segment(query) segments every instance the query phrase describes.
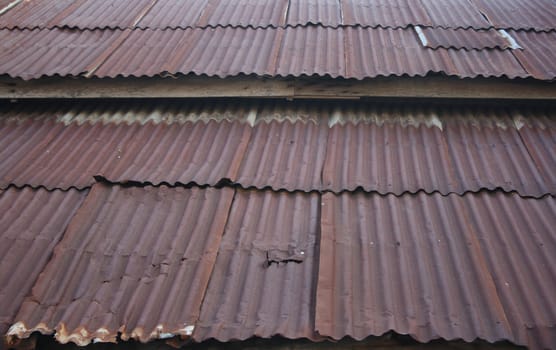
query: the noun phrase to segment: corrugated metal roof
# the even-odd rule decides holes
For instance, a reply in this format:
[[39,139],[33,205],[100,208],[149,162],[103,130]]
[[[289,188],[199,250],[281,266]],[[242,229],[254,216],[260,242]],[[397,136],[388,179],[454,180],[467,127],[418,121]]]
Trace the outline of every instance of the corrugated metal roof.
[[483,29],[492,27],[492,24],[487,21],[481,14],[479,10],[472,1],[450,0],[419,0],[422,4],[435,27],[450,28],[466,28]]
[[54,248],[62,238],[68,224],[86,196],[87,191],[53,191],[10,188],[0,193],[0,256],[0,335],[5,334],[14,319],[23,299],[30,291],[36,279],[45,267]]
[[286,24],[292,26],[313,24],[314,25],[321,25],[327,27],[337,27],[343,24],[339,0],[290,0],[287,11],[287,19]]
[[[554,270],[546,267],[554,265],[552,252],[556,248],[553,235],[549,233],[556,217],[556,203],[553,197],[536,200],[522,198],[515,194],[483,193],[461,196],[420,193],[416,195],[392,196],[369,195],[362,193],[337,195],[323,194],[319,275],[317,290],[316,329],[322,335],[338,339],[348,335],[361,340],[370,334],[379,335],[391,330],[425,342],[435,338],[472,340],[479,338],[492,342],[505,339],[520,344],[534,346],[518,334],[528,328],[543,335],[540,339],[554,339],[554,300],[543,294],[553,290]],[[513,311],[526,305],[531,308],[520,317],[535,317],[523,323]],[[498,244],[491,257],[485,247],[501,240],[512,240],[511,245]],[[543,231],[532,240],[531,232]],[[506,229],[512,222],[516,224],[509,233]],[[505,282],[517,284],[508,288]],[[538,256],[528,260],[529,254]],[[523,280],[522,275],[531,275]],[[519,265],[519,270],[512,269]]]
[[69,226],[67,232],[54,251],[54,256],[36,282],[31,293],[23,303],[8,334],[25,337],[35,330],[48,334],[54,333],[57,340],[62,343],[71,341],[82,346],[94,340],[115,341],[119,332],[122,339],[134,338],[143,341],[177,335],[190,336],[199,315],[202,299],[211,274],[233,196],[232,189],[192,189],[160,187],[126,188],[96,184]]
[[538,79],[544,79],[556,75],[556,32],[541,33],[525,32],[520,32],[511,30],[507,32],[525,49],[512,51],[520,63],[532,76]]
[[492,25],[498,28],[515,29],[528,29],[554,31],[555,27],[556,9],[556,3],[551,0],[530,0],[526,1],[514,0],[471,0]]
[[198,20],[210,0],[165,0],[163,1],[157,1],[152,7],[138,23],[137,26],[140,28],[190,28],[195,27]]
[[492,49],[507,49],[511,47],[510,43],[497,31],[493,29],[487,30],[459,29],[421,28],[422,31],[427,41],[427,47],[434,49],[441,47],[447,49],[454,48],[452,49],[480,50],[489,48]]
[[165,183],[173,184],[197,182],[201,184],[214,185],[224,179],[235,179],[251,132],[249,125],[233,122],[188,123],[184,125],[122,124],[72,124],[66,125],[49,120],[35,122],[29,121],[21,124],[9,123],[0,126],[0,133],[3,146],[0,152],[0,187],[6,188],[9,184],[39,186],[49,188],[85,188],[94,184],[94,176],[103,176],[113,181],[121,182],[136,181],[156,184]]
[[540,197],[556,191],[556,160],[551,153],[554,140],[554,112],[549,106],[536,108],[520,107],[450,106],[419,104],[402,107],[387,103],[256,102],[250,103],[207,102],[189,102],[84,104],[22,106],[7,112],[0,124],[0,189],[10,185],[68,189],[90,187],[98,175],[114,182],[214,185],[230,182],[241,186],[293,191],[353,191],[359,188],[372,192],[399,194],[418,191],[462,194],[468,191],[493,190],[515,191],[524,196]]
[[38,78],[45,76],[62,75],[78,76],[96,68],[102,62],[100,59],[105,56],[107,51],[113,50],[123,32],[119,31],[102,30],[86,31],[53,29],[55,30],[26,30],[22,31],[0,30],[0,42],[2,42],[2,52],[0,52],[0,73],[24,79]]
[[[189,74],[225,77],[250,74],[275,77],[311,75],[362,79],[383,76],[424,76],[430,73],[440,73],[461,78],[473,78],[478,76],[518,78],[533,77],[544,80],[550,80],[556,77],[551,51],[555,33],[511,34],[524,49],[520,50],[502,50],[496,35],[481,39],[482,35],[473,30],[451,31],[437,29],[426,32],[437,49],[431,50],[423,45],[414,29],[393,29],[350,27],[329,28],[319,26],[272,28],[261,29],[222,27],[203,29],[150,30],[90,30],[85,31],[62,29],[22,31],[0,30],[3,51],[0,55],[0,73],[29,80],[51,75],[98,77],[135,76],[152,76],[172,74]],[[493,48],[482,50],[456,50],[451,48]]]
[[203,27],[208,26],[212,27],[221,26],[253,27],[253,28],[270,26],[275,27],[283,26],[287,15],[288,0],[239,0],[229,1],[209,0],[198,21],[196,26]]
[[291,191],[300,190],[308,192],[322,189],[321,175],[327,151],[328,126],[325,124],[317,125],[313,123],[302,124],[273,121],[267,124],[263,123],[254,126],[237,178],[236,182],[247,187],[282,189]]
[[318,241],[320,226],[320,198],[318,194],[292,194],[270,191],[238,191],[235,196],[214,269],[203,303],[201,314],[193,335],[196,342],[214,338],[220,341],[243,340],[254,336],[266,338],[276,335],[292,338],[317,338],[314,328],[314,313],[318,255]]

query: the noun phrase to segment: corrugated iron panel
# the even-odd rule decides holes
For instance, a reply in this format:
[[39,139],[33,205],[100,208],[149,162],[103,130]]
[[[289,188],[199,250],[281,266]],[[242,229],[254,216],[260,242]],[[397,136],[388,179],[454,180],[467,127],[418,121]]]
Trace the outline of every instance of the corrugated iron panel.
[[169,337],[175,335],[190,336],[199,315],[202,299],[214,264],[233,196],[232,189],[194,189],[160,187],[126,188],[96,184],[71,222],[65,235],[55,249],[53,257],[33,287],[31,295],[25,299],[8,334],[25,337],[35,330],[45,333],[54,333],[57,340],[62,343],[71,341],[84,346],[93,340],[115,341],[118,334],[125,340],[132,338],[145,342],[152,339]]
[[[476,233],[486,229],[490,223],[471,216],[470,197],[478,201],[491,200],[491,209],[499,215],[490,218],[496,222],[501,216],[519,218],[524,222],[531,219],[526,212],[512,210],[505,204],[522,200],[519,196],[487,193],[443,196],[439,194],[423,194],[396,196],[369,195],[360,192],[340,195],[323,194],[319,274],[317,290],[316,329],[321,335],[339,339],[348,335],[360,340],[370,335],[381,335],[391,330],[411,336],[421,342],[427,342],[433,339],[461,339],[470,342],[478,338],[491,342],[506,340],[523,344],[512,331],[503,305],[498,296],[496,285],[489,270]],[[552,209],[539,214],[554,224],[555,213],[554,198],[549,198]],[[535,298],[530,294],[523,299],[536,303]],[[495,231],[491,235],[503,235],[504,231]],[[528,235],[526,231],[520,233],[521,237]],[[523,256],[517,255],[518,261],[523,260]]]
[[556,198],[548,196],[542,199],[524,199],[515,194],[504,194],[498,193],[467,196],[463,199],[470,213],[469,222],[473,225],[488,268],[492,274],[496,289],[505,311],[507,319],[519,344],[525,344],[531,349],[549,349],[556,344],[556,301],[553,296],[556,289],[556,238],[555,234],[556,220]]
[[275,27],[284,26],[288,9],[288,0],[234,0],[228,1],[212,0],[208,0],[207,6],[201,14],[197,24],[200,27],[210,26],[213,27],[219,26],[246,27],[258,28],[259,27]]
[[235,196],[214,269],[202,306],[201,315],[193,336],[197,342],[216,337],[219,341],[242,340],[255,336],[265,338],[278,335],[288,338],[316,338],[314,316],[317,269],[320,210],[320,198],[318,194],[290,193],[269,191],[238,191]]
[[341,9],[340,4],[340,0],[290,0],[287,13],[287,20],[286,24],[292,26],[313,24],[328,27],[337,27],[342,25]]
[[103,176],[112,181],[121,182],[135,181],[143,183],[193,183],[214,185],[225,179],[235,180],[251,131],[250,125],[234,122],[187,123],[183,125],[125,124],[72,124],[66,125],[49,120],[35,122],[6,123],[0,127],[0,179],[0,187],[5,188],[11,184],[37,186],[43,186],[50,189],[84,188],[94,184],[94,176]]
[[365,77],[390,76],[395,75],[424,76],[431,72],[444,72],[450,75],[457,75],[456,67],[453,67],[445,51],[439,50],[428,50],[423,47],[413,29],[408,30],[398,29],[393,30],[387,29],[345,28],[346,44],[346,77],[361,79]]
[[413,25],[428,26],[433,25],[425,9],[422,5],[420,1],[410,0],[342,0],[342,13],[344,25],[359,25],[363,27],[402,28]]
[[522,126],[519,130],[519,134],[526,147],[529,154],[542,175],[551,191],[552,195],[556,190],[556,117],[553,115],[551,120],[548,119],[549,125],[544,125],[540,124],[534,125],[528,123]]
[[333,126],[330,131],[323,174],[323,188],[334,192],[351,191],[361,188],[367,191],[376,191],[383,194],[388,193],[401,194],[405,192],[417,192],[423,190],[429,193],[438,191],[444,194],[452,192],[463,193],[466,189],[458,184],[457,179],[442,131],[438,128],[423,125],[416,127],[397,124],[388,124],[381,126],[374,124],[349,124]]
[[508,32],[524,50],[512,50],[513,53],[523,67],[534,77],[538,79],[554,79],[556,75],[556,31],[552,31],[547,33],[540,33],[508,30]]
[[86,196],[86,191],[79,192],[75,190],[49,192],[43,189],[34,190],[28,187],[21,189],[10,188],[4,191],[0,191],[0,252],[0,334],[4,335],[13,321],[24,297],[30,292],[35,281],[47,263],[56,245],[63,236],[68,224]]
[[199,29],[155,30],[134,31],[122,45],[118,47],[103,65],[95,72],[95,76],[101,77],[130,76],[152,76],[166,72],[174,74],[181,73],[224,77],[242,74],[275,75],[276,60],[283,33],[283,29],[222,28]]
[[325,28],[314,26],[300,28],[288,28],[284,30],[284,35],[277,63],[275,75],[283,76],[320,75],[318,76],[344,77],[346,69],[346,61],[344,53],[344,31],[330,28]]
[[488,19],[491,24],[497,28],[516,29],[532,29],[541,31],[544,30],[549,31],[555,29],[556,5],[554,1],[550,0],[530,0],[526,1],[516,0],[471,0],[476,6]]
[[452,0],[419,0],[425,9],[431,20],[433,26],[447,28],[467,28],[482,29],[491,28],[492,24],[487,21],[472,1]]
[[157,28],[182,28],[182,29],[195,27],[198,20],[202,12],[206,7],[208,0],[158,0],[154,5],[137,24],[137,27],[146,29],[147,27],[152,29]]
[[446,49],[453,48],[455,49],[478,50],[490,48],[491,49],[507,49],[512,46],[494,29],[485,30],[463,29],[422,28],[421,29],[427,40],[427,47],[434,49],[441,47]]
[[276,190],[283,189],[291,191],[297,190],[310,191],[322,189],[321,176],[325,158],[328,133],[328,126],[324,124],[280,122],[273,121],[269,123],[260,123],[253,128],[251,139],[246,149],[242,164],[237,177],[237,183],[241,184],[246,187],[251,186],[258,188],[264,188],[269,187]]
[[[503,128],[486,125],[482,123],[476,124],[467,119],[466,114],[474,114],[469,110],[454,109],[450,112],[454,118],[446,119],[444,127],[447,149],[451,158],[458,184],[468,191],[477,191],[483,188],[494,190],[500,188],[507,192],[516,191],[524,196],[540,197],[547,193],[556,193],[556,188],[551,184],[546,182],[529,153],[518,132],[515,128]],[[488,111],[485,111],[484,118],[488,119]],[[457,118],[460,114],[464,119]]]
[[468,51],[464,50],[442,49],[438,49],[435,51],[443,50],[448,56],[453,65],[455,73],[450,74],[460,77],[474,78],[479,77],[506,77],[511,79],[520,78],[531,77],[532,75],[524,69],[512,54],[516,50],[474,50]]
[[76,3],[72,0],[59,0],[55,1],[43,0],[36,0],[34,1],[23,1],[18,4],[7,11],[0,15],[0,29],[5,29],[26,28],[30,29],[39,28],[44,28],[48,27],[50,23],[57,15]]
[[29,79],[55,75],[68,76],[77,76],[95,68],[98,58],[103,56],[117,40],[122,35],[122,31],[102,30],[85,31],[56,29],[52,30],[28,30],[22,31],[0,30],[0,41],[3,49],[0,53],[0,74],[7,74],[12,77],[16,77],[24,79]]

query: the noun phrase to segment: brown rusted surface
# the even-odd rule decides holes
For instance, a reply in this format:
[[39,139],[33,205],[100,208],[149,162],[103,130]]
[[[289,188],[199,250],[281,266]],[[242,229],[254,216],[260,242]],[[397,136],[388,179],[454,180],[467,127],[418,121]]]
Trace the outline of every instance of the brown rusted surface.
[[4,145],[0,151],[0,187],[5,188],[11,184],[64,189],[90,187],[94,182],[94,176],[102,176],[114,182],[127,182],[183,184],[196,183],[203,185],[214,185],[224,179],[235,180],[251,131],[251,126],[239,122],[217,121],[180,124],[106,124],[73,123],[66,126],[62,123],[47,119],[36,121],[27,121],[21,124],[8,122],[0,126],[0,143]]
[[554,18],[556,18],[556,4],[550,0],[531,0],[527,1],[513,0],[472,0],[471,2],[485,15],[490,23],[497,28],[532,29],[539,31],[544,30],[549,31],[554,30],[555,25]]
[[[424,194],[396,196],[358,193],[354,194],[323,194],[319,275],[317,290],[316,329],[321,335],[339,339],[348,335],[360,340],[369,335],[379,335],[392,330],[424,342],[438,338],[471,341],[478,338],[491,342],[505,340],[537,349],[538,342],[549,348],[554,338],[554,300],[545,294],[554,289],[553,252],[556,247],[552,231],[555,224],[556,203],[554,198],[524,199],[515,194],[481,192],[477,194],[455,195]],[[524,333],[538,334],[538,339],[525,339]],[[526,313],[518,315],[522,307],[529,308]],[[513,288],[508,288],[503,281],[513,283]],[[524,323],[520,317],[529,318]]]
[[313,191],[322,189],[321,175],[325,159],[328,129],[326,124],[283,122],[272,121],[268,123],[259,123],[253,129],[250,141],[246,149],[236,182],[245,187],[263,188],[268,187],[275,189]]
[[287,11],[287,20],[286,24],[289,26],[306,25],[320,25],[326,27],[337,27],[343,24],[341,9],[341,2],[337,0],[290,0]]
[[484,30],[462,29],[423,28],[422,31],[427,41],[427,46],[433,49],[442,48],[447,49],[451,48],[456,49],[474,50],[491,49],[507,49],[511,47],[510,43],[502,37],[500,33],[494,29]]
[[315,340],[317,336],[314,331],[314,311],[318,256],[318,246],[320,211],[320,196],[315,193],[309,194],[251,190],[247,191],[239,190],[235,196],[219,251],[214,270],[202,305],[201,314],[193,335],[196,342],[212,338],[222,341],[244,340],[254,336],[268,338],[277,335],[292,339],[307,338]]
[[[550,53],[545,53],[539,58],[534,58],[537,52],[548,44],[541,44],[546,38],[552,40],[553,33],[530,33],[517,39],[526,49],[522,51],[497,48],[480,50],[459,50],[451,48],[461,46],[461,42],[475,42],[476,31],[466,30],[461,32],[448,49],[442,47],[432,50],[422,44],[413,28],[399,29],[348,27],[333,28],[318,26],[281,28],[250,28],[228,27],[156,30],[72,30],[68,29],[28,30],[0,30],[0,38],[3,51],[0,55],[0,72],[13,78],[34,79],[45,76],[126,77],[160,76],[182,74],[204,75],[222,78],[241,75],[271,76],[276,77],[324,76],[361,79],[383,76],[425,76],[434,72],[461,78],[490,77],[526,78],[531,77],[541,80],[553,80],[556,74]],[[468,45],[482,48],[486,43],[479,42]]]
[[73,342],[83,346],[93,341],[115,341],[118,335],[125,340],[131,338],[145,342],[152,339],[191,335],[198,317],[203,296],[211,274],[233,196],[232,189],[192,189],[161,187],[126,188],[96,184],[71,222],[64,237],[56,247],[53,256],[23,303],[8,332],[10,336],[27,337],[34,331],[54,335],[60,343]]
[[556,31],[544,33],[537,33],[509,30],[508,33],[516,40],[517,44],[524,48],[521,50],[514,50],[513,53],[523,67],[535,78],[540,79],[556,74],[556,51]]
[[68,224],[86,196],[87,191],[78,191],[74,190],[49,192],[43,189],[34,190],[28,187],[22,189],[10,188],[4,191],[0,191],[0,242],[0,335],[4,335],[12,323],[24,297],[30,292],[35,281],[46,265],[55,246],[62,238]]

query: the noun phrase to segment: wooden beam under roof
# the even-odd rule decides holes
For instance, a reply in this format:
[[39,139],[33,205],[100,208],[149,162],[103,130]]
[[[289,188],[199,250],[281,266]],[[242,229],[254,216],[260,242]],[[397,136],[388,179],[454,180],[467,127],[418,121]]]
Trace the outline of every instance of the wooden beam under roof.
[[53,77],[27,81],[5,77],[0,79],[0,98],[7,99],[46,98],[184,98],[227,97],[277,98],[300,99],[308,98],[321,99],[354,99],[372,97],[388,98],[393,97],[453,99],[461,98],[468,99],[485,99],[556,100],[556,83],[524,79],[484,78],[466,79],[439,76],[427,77],[387,77],[363,80],[320,78],[291,78],[273,79],[257,77],[242,76],[223,79],[210,77],[182,76],[176,78],[170,77],[136,78],[132,77],[108,79],[88,78],[67,78]]

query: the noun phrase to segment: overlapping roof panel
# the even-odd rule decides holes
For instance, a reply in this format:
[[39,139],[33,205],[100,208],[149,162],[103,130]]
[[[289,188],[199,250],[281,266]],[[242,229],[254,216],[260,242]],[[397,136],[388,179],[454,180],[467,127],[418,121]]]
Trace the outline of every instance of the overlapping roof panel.
[[240,191],[236,193],[211,279],[206,292],[200,317],[193,335],[194,339],[198,341],[214,338],[221,341],[242,340],[255,336],[265,338],[280,335],[290,339],[302,338],[317,339],[314,329],[314,310],[318,256],[320,198],[319,194],[292,194],[270,191]]
[[556,72],[556,68],[554,64],[556,61],[556,32],[539,33],[527,32],[518,32],[512,30],[508,32],[514,37],[518,44],[525,49],[513,51],[515,56],[523,67],[534,77],[538,79],[544,79],[553,76]]
[[554,31],[556,14],[556,3],[551,0],[530,0],[526,1],[514,0],[471,0],[492,25],[498,28],[515,29],[528,29]]
[[[550,291],[555,278],[551,253],[555,247],[554,236],[549,233],[556,214],[555,200],[551,196],[537,201],[499,192],[448,196],[419,194],[398,197],[363,194],[323,194],[322,210],[319,279],[317,287],[316,328],[320,334],[340,339],[348,335],[360,340],[370,334],[379,335],[392,330],[425,342],[436,338],[472,340],[479,338],[492,342],[504,339],[520,344],[535,344],[520,335],[528,328],[532,334],[542,334],[540,341],[554,339],[554,302],[543,294]],[[519,278],[531,268],[536,272],[527,278]],[[515,315],[521,307],[529,308],[520,316]]]
[[[221,102],[207,103],[163,103],[147,106],[140,103],[108,104],[108,106],[82,104],[77,110],[74,105],[33,108],[20,107],[8,112],[0,125],[0,188],[6,188],[10,185],[68,189],[90,187],[96,175],[118,183],[217,185],[230,182],[245,188],[251,187],[293,191],[352,191],[359,188],[371,192],[400,194],[419,191],[462,194],[468,191],[493,190],[515,191],[524,196],[541,197],[556,190],[554,157],[550,153],[555,139],[553,129],[554,112],[548,107],[528,108],[504,108],[429,106],[416,104],[406,109],[386,103],[245,103],[240,109],[236,103]],[[533,126],[524,126],[524,119]],[[230,121],[236,115],[240,120]]]
[[485,30],[477,30],[430,28],[421,28],[422,32],[427,42],[426,46],[435,49],[442,47],[446,49],[454,48],[453,49],[477,50],[488,49],[507,49],[511,47],[511,44],[497,31],[493,29]]
[[13,322],[19,307],[26,294],[30,292],[34,282],[46,265],[55,247],[62,238],[68,224],[86,196],[88,191],[55,191],[49,192],[43,189],[38,190],[10,188],[0,193],[0,256],[0,334],[4,334]]
[[198,318],[204,293],[211,274],[233,196],[232,189],[192,189],[160,187],[126,188],[96,184],[69,226],[67,232],[54,251],[54,256],[37,280],[29,297],[25,299],[8,334],[26,337],[35,330],[49,334],[55,333],[56,339],[63,343],[71,341],[83,346],[92,341],[115,341],[118,334],[124,339],[134,338],[143,341],[177,335],[190,336]]

